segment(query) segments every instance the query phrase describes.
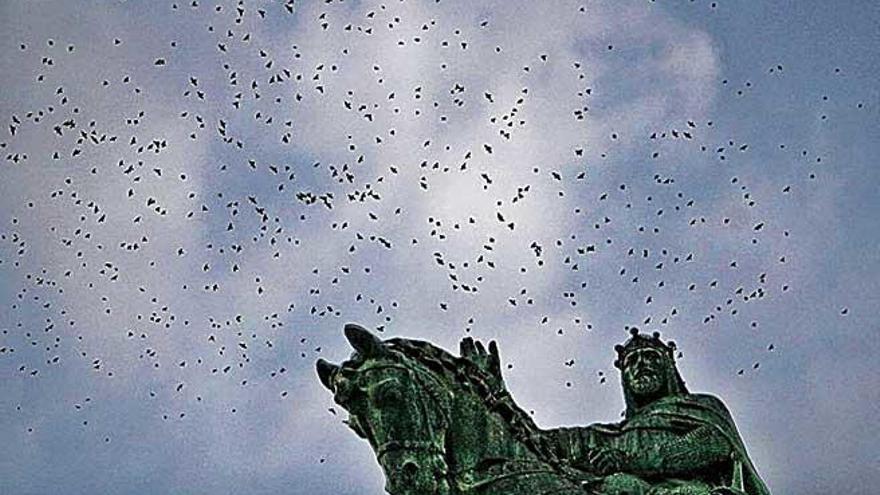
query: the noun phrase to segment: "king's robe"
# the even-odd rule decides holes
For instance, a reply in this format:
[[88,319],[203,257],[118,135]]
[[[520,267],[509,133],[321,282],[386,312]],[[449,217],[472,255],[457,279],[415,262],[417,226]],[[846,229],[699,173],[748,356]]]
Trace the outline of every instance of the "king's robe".
[[643,481],[648,493],[710,493],[718,487],[729,487],[742,483],[743,491],[748,495],[769,495],[769,491],[757,472],[749,457],[729,411],[719,399],[710,395],[689,393],[663,397],[641,408],[628,411],[627,418],[619,423],[553,429],[546,432],[558,453],[574,467],[589,472],[593,469],[589,461],[589,454],[598,449],[615,449],[624,455],[619,471],[601,474],[611,478],[630,477]]

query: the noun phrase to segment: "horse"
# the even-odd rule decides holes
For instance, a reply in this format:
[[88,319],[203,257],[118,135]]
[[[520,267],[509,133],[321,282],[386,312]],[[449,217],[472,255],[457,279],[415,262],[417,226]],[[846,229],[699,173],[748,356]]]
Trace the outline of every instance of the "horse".
[[336,366],[320,358],[315,365],[321,383],[334,394],[334,401],[350,414],[345,423],[371,446],[386,477],[385,490],[392,495],[580,495],[594,492],[587,488],[594,479],[589,475],[570,468],[542,438],[539,429],[529,415],[514,403],[504,384],[494,342],[490,344],[491,353],[487,354],[481,343],[466,338],[461,344],[460,358],[428,342],[401,338],[382,340],[358,325],[349,324],[344,327],[344,335],[355,350],[350,359]]

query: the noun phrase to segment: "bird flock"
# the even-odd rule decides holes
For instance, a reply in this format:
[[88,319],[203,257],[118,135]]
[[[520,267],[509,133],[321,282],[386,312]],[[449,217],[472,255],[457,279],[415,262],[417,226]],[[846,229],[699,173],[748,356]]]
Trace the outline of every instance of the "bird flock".
[[[121,6],[139,19],[96,31],[24,32],[3,38],[5,64],[19,68],[8,78],[2,99],[0,250],[0,376],[15,393],[1,399],[26,435],[38,435],[45,417],[109,445],[125,426],[103,420],[97,409],[113,410],[116,395],[166,424],[328,406],[305,397],[316,358],[344,356],[343,323],[356,320],[380,335],[426,338],[451,346],[462,337],[497,338],[503,354],[529,348],[564,377],[557,392],[609,386],[610,342],[621,340],[628,326],[660,330],[693,348],[713,340],[744,342],[723,363],[731,380],[748,379],[782,359],[792,341],[783,329],[762,328],[763,315],[784,309],[808,263],[789,220],[823,199],[833,184],[835,158],[819,139],[785,138],[770,101],[804,72],[783,59],[753,69],[748,78],[727,79],[708,43],[650,1],[617,6],[595,2],[563,2],[553,8],[528,5],[461,15],[455,2],[165,1]],[[804,112],[778,117],[808,120],[819,135],[837,119],[861,119],[869,107],[861,95],[848,91],[847,67],[820,68],[836,87],[818,88],[813,100],[798,102]],[[711,17],[728,6],[723,2],[690,2],[695,16]],[[53,394],[51,414],[27,397]],[[511,358],[505,373],[530,372]],[[847,318],[847,303],[838,300],[833,311]]]

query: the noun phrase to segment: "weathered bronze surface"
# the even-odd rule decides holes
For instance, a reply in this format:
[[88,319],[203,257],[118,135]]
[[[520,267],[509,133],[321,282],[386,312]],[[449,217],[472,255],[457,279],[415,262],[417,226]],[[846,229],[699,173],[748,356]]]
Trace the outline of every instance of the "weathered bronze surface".
[[467,338],[461,341],[459,358],[425,341],[396,338],[383,341],[361,327],[349,323],[344,333],[355,350],[351,358],[338,366],[319,359],[317,369],[321,382],[334,393],[334,400],[349,413],[348,425],[371,445],[386,476],[386,490],[393,495],[625,495],[770,495],[750,460],[730,414],[718,397],[689,393],[674,363],[674,343],[662,343],[657,332],[648,337],[633,329],[631,339],[616,348],[626,408],[623,422],[546,430],[539,429],[528,414],[515,404],[503,381],[497,345],[491,341],[487,350],[480,342]]

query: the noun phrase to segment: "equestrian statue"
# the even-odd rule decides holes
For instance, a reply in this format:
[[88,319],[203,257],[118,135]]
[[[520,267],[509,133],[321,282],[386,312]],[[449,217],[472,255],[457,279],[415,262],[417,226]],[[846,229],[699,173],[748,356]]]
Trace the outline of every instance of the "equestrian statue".
[[620,371],[626,409],[622,422],[542,430],[514,401],[504,384],[497,345],[493,340],[487,347],[471,338],[462,339],[458,357],[426,341],[398,338],[382,340],[357,324],[347,324],[343,333],[354,349],[351,358],[337,366],[320,358],[316,366],[321,383],[333,393],[334,401],[348,412],[347,425],[371,446],[386,477],[386,492],[396,495],[770,495],[749,457],[730,413],[720,399],[711,395],[690,393],[676,367],[674,342],[662,342],[658,332],[646,336],[633,327],[629,340],[616,347],[615,365]]

